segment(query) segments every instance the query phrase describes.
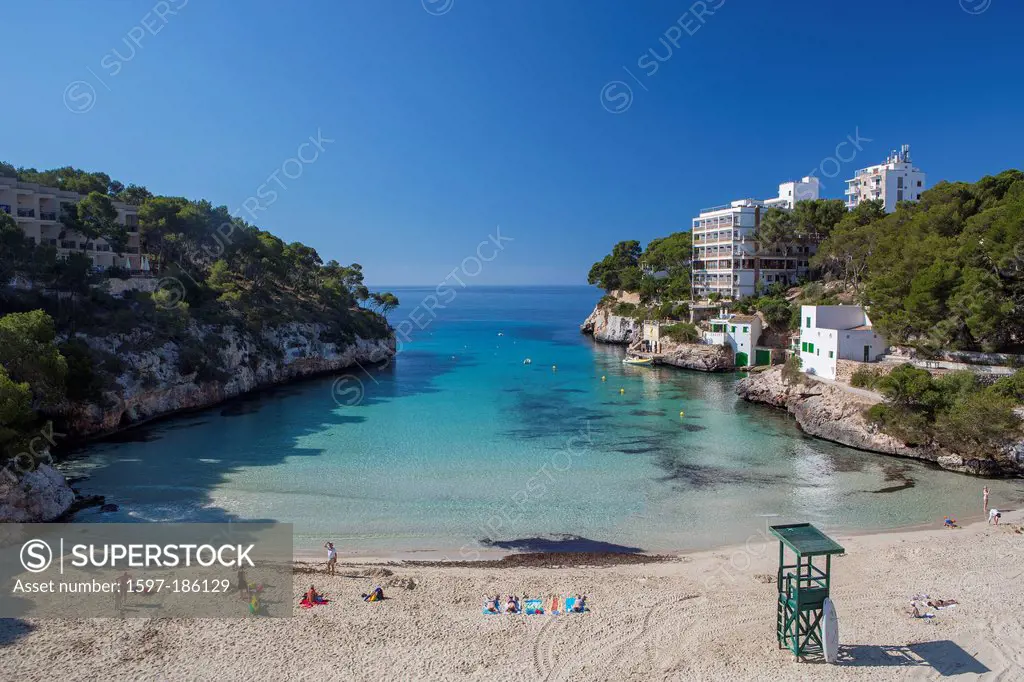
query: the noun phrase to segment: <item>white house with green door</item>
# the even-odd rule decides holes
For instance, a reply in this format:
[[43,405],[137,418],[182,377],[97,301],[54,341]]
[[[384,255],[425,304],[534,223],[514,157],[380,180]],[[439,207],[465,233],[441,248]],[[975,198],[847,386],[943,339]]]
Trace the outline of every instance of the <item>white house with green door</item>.
[[765,349],[757,349],[756,346],[762,332],[762,323],[758,316],[735,315],[730,317],[723,317],[710,320],[711,331],[703,334],[705,343],[729,345],[733,352],[735,365],[739,367],[748,367],[757,364],[770,364],[770,351]]
[[841,359],[862,362],[877,362],[888,349],[887,341],[876,333],[868,316],[861,306],[836,306],[801,306],[801,326],[799,354],[803,372],[833,380],[836,376],[837,361]]

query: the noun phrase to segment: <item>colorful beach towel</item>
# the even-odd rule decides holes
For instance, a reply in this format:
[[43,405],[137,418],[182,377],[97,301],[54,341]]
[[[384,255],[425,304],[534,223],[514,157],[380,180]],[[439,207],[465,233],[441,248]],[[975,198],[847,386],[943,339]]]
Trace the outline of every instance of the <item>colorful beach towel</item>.
[[310,602],[308,598],[304,596],[300,601],[299,604],[301,608],[311,608],[317,605],[321,605],[328,604],[331,600],[324,598],[319,598],[313,602]]
[[524,612],[528,615],[535,615],[544,614],[545,612],[543,605],[543,600],[539,599],[528,599],[524,601]]
[[574,609],[576,608],[577,601],[576,597],[568,597],[565,601],[565,613],[585,613],[590,610],[584,605],[582,609],[578,611]]

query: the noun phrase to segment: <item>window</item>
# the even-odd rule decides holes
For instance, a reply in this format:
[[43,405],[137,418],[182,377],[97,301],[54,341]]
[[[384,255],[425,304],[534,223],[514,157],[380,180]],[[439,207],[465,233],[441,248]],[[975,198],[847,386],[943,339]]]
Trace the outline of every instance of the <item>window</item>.
[[897,193],[897,201],[902,201],[903,199],[903,191],[901,188]]
[[807,352],[812,354],[815,352],[814,348],[814,344],[808,341],[807,346]]
[[749,333],[749,327],[745,326],[743,328],[743,332],[744,334]]
[[829,351],[828,354],[829,359],[833,359],[834,357],[834,353],[833,351]]
[[807,345],[809,345],[805,342],[802,342],[801,345],[801,351],[803,352],[807,352]]
[[730,332],[734,334],[736,331],[736,327],[731,325]]
[[904,186],[904,178],[903,176],[899,176],[898,178],[897,176],[897,188],[902,189]]
[[917,183],[917,187],[922,187],[922,181],[918,180]]
[[811,328],[811,317],[807,317],[806,320],[806,326],[807,328]]

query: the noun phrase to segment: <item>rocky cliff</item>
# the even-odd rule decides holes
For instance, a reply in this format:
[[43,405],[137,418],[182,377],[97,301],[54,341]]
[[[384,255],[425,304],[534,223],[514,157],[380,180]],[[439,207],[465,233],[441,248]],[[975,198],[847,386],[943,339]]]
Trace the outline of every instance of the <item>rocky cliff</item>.
[[[108,434],[145,421],[182,411],[208,407],[248,392],[315,375],[341,371],[348,367],[387,361],[395,355],[395,338],[368,340],[356,337],[350,342],[329,341],[327,328],[316,323],[292,323],[269,328],[258,336],[229,327],[191,326],[179,341],[168,341],[154,347],[146,331],[137,330],[123,335],[79,337],[93,349],[116,356],[120,362],[115,387],[104,393],[102,403],[73,403],[67,406],[62,430],[69,440],[83,440]],[[0,481],[0,521],[50,521],[64,514],[75,502],[75,495],[61,474],[48,465],[14,479],[7,477]],[[202,344],[211,360],[202,377],[199,371],[183,371],[182,355],[189,352],[183,343]]]
[[179,411],[203,408],[252,391],[306,377],[342,370],[353,365],[379,363],[392,357],[395,352],[395,338],[372,340],[357,338],[346,344],[326,340],[325,326],[311,323],[292,323],[267,329],[258,337],[232,328],[193,327],[190,336],[215,349],[214,379],[200,377],[197,372],[182,373],[182,347],[172,341],[144,350],[130,350],[146,343],[138,331],[125,335],[83,338],[92,348],[117,355],[124,368],[117,378],[118,390],[105,394],[105,404],[74,404],[69,410],[67,421],[72,436],[86,438],[109,433],[132,425]]
[[660,359],[661,363],[698,371],[711,372],[732,371],[735,367],[733,355],[729,346],[675,343],[668,339],[662,339],[661,348],[663,355]]
[[599,303],[581,326],[581,332],[592,335],[599,342],[614,344],[623,344],[627,345],[638,339],[642,333],[642,324],[634,319],[613,314],[611,306],[603,305]]
[[786,384],[782,378],[782,367],[776,367],[750,376],[738,382],[736,390],[743,399],[788,410],[795,418],[799,427],[807,434],[852,447],[873,452],[928,461],[948,470],[977,475],[1024,475],[1024,444],[1018,444],[998,453],[991,459],[965,458],[937,447],[910,446],[880,431],[865,419],[864,412],[875,401],[811,379],[804,383]]
[[75,494],[71,489],[63,475],[47,464],[42,464],[37,468],[16,478],[7,476],[0,472],[0,522],[41,522],[56,519],[67,511],[75,500]]

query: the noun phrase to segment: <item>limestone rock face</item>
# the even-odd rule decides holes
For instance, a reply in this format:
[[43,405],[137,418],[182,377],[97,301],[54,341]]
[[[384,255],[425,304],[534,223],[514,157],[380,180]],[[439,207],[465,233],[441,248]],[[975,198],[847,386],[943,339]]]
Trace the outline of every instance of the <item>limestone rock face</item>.
[[179,369],[180,345],[169,342],[160,347],[139,351],[125,351],[139,342],[131,334],[100,337],[81,337],[91,346],[117,355],[125,367],[117,379],[119,390],[107,394],[106,405],[72,404],[68,412],[68,424],[75,437],[82,438],[109,433],[133,424],[179,411],[204,408],[252,391],[323,373],[336,372],[358,364],[378,363],[394,357],[396,344],[394,338],[371,340],[356,338],[352,343],[342,344],[326,340],[326,327],[313,323],[291,323],[267,329],[259,338],[230,327],[192,329],[192,336],[219,347],[217,367],[224,380],[200,381],[194,373],[182,374]]
[[23,474],[16,482],[0,471],[0,522],[18,523],[23,522],[45,522],[54,520],[66,512],[75,500],[75,495],[63,475],[47,464],[41,464],[36,470]]
[[660,361],[666,364],[688,369],[707,372],[732,371],[735,367],[733,353],[729,347],[721,345],[685,344],[674,343],[669,340],[662,340],[662,347],[663,356]]
[[737,383],[736,390],[740,397],[748,401],[766,404],[789,411],[795,418],[799,427],[807,434],[866,451],[930,461],[945,469],[976,475],[1018,475],[1024,472],[1024,443],[1019,443],[998,453],[991,459],[966,458],[935,446],[909,446],[875,428],[864,416],[864,411],[873,404],[869,399],[849,393],[837,387],[811,380],[805,384],[786,384],[782,379],[782,367],[751,375]]
[[642,331],[642,324],[630,318],[623,317],[612,314],[610,308],[599,304],[587,318],[581,326],[581,332],[592,335],[596,341],[612,344],[621,344],[628,345],[640,338]]
[[[204,408],[252,391],[319,374],[338,372],[354,366],[391,360],[396,351],[395,337],[368,340],[356,337],[350,342],[329,341],[327,327],[314,323],[290,323],[266,329],[258,336],[228,326],[208,327],[191,326],[183,336],[212,350],[217,379],[199,380],[196,372],[181,373],[179,359],[183,348],[175,341],[156,347],[147,344],[146,333],[136,330],[129,334],[77,337],[92,347],[117,356],[120,363],[115,389],[105,393],[103,404],[73,403],[64,406],[65,434],[76,440],[101,436],[144,421],[181,411]],[[76,497],[61,473],[46,464],[19,477],[0,475],[0,521],[39,522],[52,520],[69,509]]]

